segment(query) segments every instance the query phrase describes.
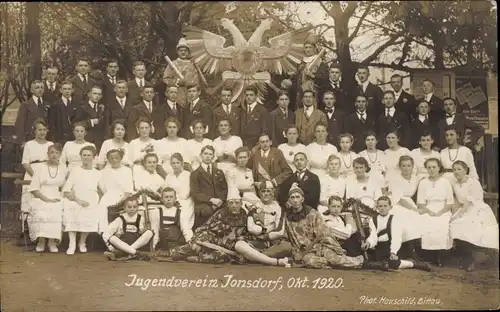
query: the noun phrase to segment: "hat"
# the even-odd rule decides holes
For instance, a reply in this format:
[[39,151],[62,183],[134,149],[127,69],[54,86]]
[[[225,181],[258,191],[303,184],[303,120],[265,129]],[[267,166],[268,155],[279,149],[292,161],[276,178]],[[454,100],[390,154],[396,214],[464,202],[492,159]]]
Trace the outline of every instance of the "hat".
[[292,194],[296,193],[300,193],[303,197],[304,195],[304,194],[303,190],[299,187],[297,183],[293,183],[288,193],[289,198]]
[[230,200],[241,200],[240,192],[239,192],[238,188],[232,187],[233,188],[229,188],[227,198],[228,202]]
[[184,47],[188,49],[189,49],[189,47],[185,38],[180,38],[180,39],[176,47],[176,50],[182,47]]

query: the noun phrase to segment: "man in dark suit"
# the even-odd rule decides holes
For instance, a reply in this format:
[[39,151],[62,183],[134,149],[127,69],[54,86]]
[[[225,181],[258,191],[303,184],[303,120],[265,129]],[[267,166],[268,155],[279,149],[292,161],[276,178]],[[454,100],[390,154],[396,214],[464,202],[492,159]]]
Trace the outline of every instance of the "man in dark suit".
[[388,147],[385,137],[388,132],[396,129],[399,134],[399,145],[406,147],[409,147],[410,135],[409,123],[409,119],[404,113],[399,111],[394,107],[395,99],[393,91],[385,91],[383,97],[383,102],[385,106],[385,112],[378,116],[377,123],[378,145],[379,150],[386,150]]
[[368,101],[366,110],[370,115],[379,116],[384,111],[384,107],[381,101],[383,96],[383,91],[377,86],[368,81],[369,75],[370,75],[369,70],[367,65],[361,65],[357,71],[357,76],[359,80],[360,84],[358,88],[358,92],[365,95]]
[[339,138],[340,134],[345,133],[345,126],[346,114],[336,106],[336,97],[334,91],[327,91],[323,96],[323,101],[325,105],[324,111],[327,119],[328,131],[328,135],[327,142],[339,148],[340,139]]
[[357,153],[358,153],[365,149],[365,132],[370,131],[376,132],[375,117],[373,113],[367,112],[366,108],[367,104],[367,97],[364,95],[358,95],[355,100],[356,112],[351,114],[346,118],[345,127],[345,132],[352,134],[354,138],[354,142],[352,146],[352,150]]
[[434,121],[430,119],[429,112],[429,106],[428,102],[422,99],[417,102],[419,102],[417,107],[418,113],[415,119],[411,120],[410,125],[411,132],[411,136],[410,149],[412,149],[420,147],[420,139],[423,133],[430,133],[436,144],[439,134],[437,130],[437,125],[438,121]]
[[174,118],[178,120],[181,125],[181,130],[183,124],[184,110],[182,106],[177,102],[178,87],[174,85],[172,86],[166,86],[165,92],[165,96],[162,97],[164,100],[166,102],[158,106],[158,108],[152,117],[154,122],[157,126],[155,128],[154,139],[161,139],[167,136],[165,125],[165,121],[169,118]]
[[217,133],[218,125],[219,121],[223,119],[228,119],[231,123],[231,134],[238,136],[240,135],[241,127],[241,107],[232,104],[231,102],[233,94],[232,93],[232,89],[228,87],[224,87],[221,91],[221,104],[216,107],[213,112],[213,120],[212,128],[214,132],[214,137],[218,137],[218,131]]
[[213,119],[213,114],[210,105],[200,98],[201,91],[199,85],[195,84],[189,84],[187,87],[187,95],[188,101],[186,106],[183,112],[183,135],[185,139],[190,139],[194,137],[194,135],[191,131],[190,128],[195,120],[202,120],[208,128],[208,131],[205,135],[206,138],[213,139],[213,136],[215,129],[212,129]]
[[262,183],[267,188],[274,188],[276,196],[279,196],[279,189],[283,182],[292,174],[292,170],[289,166],[281,150],[275,147],[271,147],[272,143],[268,134],[264,133],[259,136],[259,147],[254,150],[247,165],[252,171],[254,178],[255,184],[260,190]]
[[131,102],[135,105],[139,103],[141,99],[142,88],[147,85],[150,85],[150,82],[145,79],[146,72],[146,68],[144,62],[140,61],[135,61],[133,64],[133,72],[135,79],[128,81],[128,96]]
[[248,147],[251,149],[257,145],[261,133],[266,133],[269,131],[270,123],[270,118],[269,111],[264,106],[257,103],[258,89],[252,85],[246,88],[245,93],[245,99],[246,107],[242,110],[241,127],[241,134],[240,136],[243,142],[243,145]]
[[418,114],[417,112],[416,105],[417,105],[414,96],[406,92],[402,89],[403,81],[402,75],[397,74],[393,74],[390,79],[390,83],[393,89],[395,98],[395,103],[394,107],[395,107],[397,111],[404,113],[411,120],[416,118]]
[[63,145],[68,141],[74,140],[72,128],[75,118],[77,109],[81,103],[75,103],[73,99],[72,100],[73,87],[70,81],[63,81],[60,86],[61,97],[55,100],[55,102],[50,106],[48,114],[49,134],[50,140],[56,143],[60,143]]
[[227,197],[228,191],[228,187],[224,172],[216,167],[212,162],[214,158],[215,152],[214,148],[211,146],[206,146],[202,148],[201,153],[202,164],[190,174],[190,191],[194,204],[195,215],[194,228],[195,229],[203,224],[213,215],[216,210],[220,208]]
[[72,96],[74,103],[87,103],[88,99],[87,95],[89,94],[90,90],[93,86],[99,83],[94,79],[89,76],[90,69],[90,63],[88,59],[84,58],[78,58],[76,68],[78,74],[71,78],[70,81],[73,86],[74,92]]
[[15,138],[21,144],[22,148],[27,141],[34,139],[33,125],[36,119],[41,118],[47,119],[48,115],[49,103],[45,103],[43,100],[44,84],[41,80],[36,80],[31,83],[30,91],[32,95],[26,102],[22,103],[18,111],[15,124],[16,133]]
[[303,106],[296,111],[295,118],[295,123],[298,128],[299,140],[302,144],[307,145],[314,141],[315,137],[315,128],[318,123],[327,124],[327,119],[325,114],[314,106],[314,101],[315,97],[314,92],[310,90],[303,91]]
[[[113,94],[116,95],[112,98],[108,98],[105,106],[103,125],[103,129],[107,132],[106,138],[109,138],[111,131],[108,131],[112,123],[116,120],[120,120],[126,123],[133,108],[133,104],[127,96],[127,82],[124,80],[118,80],[114,88]],[[126,133],[126,140],[129,140],[127,131]]]
[[43,98],[44,102],[48,103],[52,105],[54,102],[58,101],[61,95],[60,90],[60,86],[57,82],[58,74],[58,68],[54,66],[46,68],[46,79],[44,82],[44,91]]
[[280,188],[278,202],[284,208],[288,199],[288,193],[293,183],[297,183],[300,188],[304,191],[304,197],[305,199],[304,204],[316,209],[319,204],[320,198],[320,192],[321,188],[318,176],[307,169],[308,162],[307,157],[304,153],[300,152],[294,155],[294,164],[298,170],[294,174],[290,175],[283,183]]
[[103,88],[103,102],[107,105],[115,101],[116,94],[115,91],[115,87],[118,81],[117,73],[119,69],[118,61],[113,59],[107,62],[106,71],[106,76],[102,77],[101,84]]
[[340,64],[334,62],[329,69],[329,79],[324,81],[322,85],[319,86],[320,94],[319,93],[320,103],[319,101],[318,106],[322,111],[325,107],[324,98],[324,94],[329,91],[331,91],[334,93],[336,100],[336,107],[346,113],[350,113],[354,112],[353,100],[349,98],[348,90],[349,88],[345,81],[341,80],[342,74]]
[[76,111],[75,120],[77,122],[81,122],[85,125],[87,130],[86,141],[94,143],[98,151],[104,140],[105,132],[103,128],[104,114],[104,105],[99,103],[102,97],[102,90],[100,86],[96,85],[91,88],[88,96],[89,100],[78,107]]
[[278,107],[273,110],[270,114],[271,131],[271,139],[275,147],[278,147],[279,145],[287,142],[284,132],[288,129],[289,125],[295,124],[295,116],[294,112],[289,109],[290,98],[288,93],[282,91],[278,93]]
[[164,114],[160,108],[154,100],[155,92],[153,85],[145,85],[142,89],[141,98],[142,100],[134,105],[129,114],[127,120],[127,130],[126,128],[127,138],[130,140],[134,139],[138,137],[136,126],[136,122],[138,121],[140,117],[144,117],[152,122],[153,124],[151,136],[154,137],[155,132],[157,127],[164,127],[163,123],[158,125],[154,122],[156,118],[155,115],[159,113],[162,117]]
[[425,79],[422,84],[422,88],[424,93],[424,98],[429,104],[430,109],[429,116],[431,120],[439,121],[445,117],[444,106],[443,100],[434,94],[434,82],[428,79]]
[[460,113],[457,113],[457,106],[455,100],[449,97],[448,97],[443,100],[446,116],[439,121],[437,127],[439,130],[438,144],[442,149],[447,147],[445,136],[445,130],[448,125],[453,125],[459,134],[459,144],[467,146],[472,150],[474,150],[478,140],[485,134],[485,128],[473,121],[466,118],[464,114]]

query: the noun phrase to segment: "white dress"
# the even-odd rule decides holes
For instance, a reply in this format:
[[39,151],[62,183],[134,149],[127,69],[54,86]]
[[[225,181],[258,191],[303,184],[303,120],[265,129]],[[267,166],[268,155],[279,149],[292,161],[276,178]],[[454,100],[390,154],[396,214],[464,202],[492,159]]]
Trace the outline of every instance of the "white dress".
[[124,151],[124,156],[121,162],[123,166],[124,165],[128,165],[131,166],[131,162],[129,156],[129,143],[127,142],[123,142],[123,144],[117,144],[113,139],[109,139],[104,141],[101,147],[98,158],[98,164],[103,165],[107,164],[107,159],[106,155],[108,151],[115,149],[123,149]]
[[[320,178],[320,188],[321,186],[320,195],[320,202],[324,201],[328,202],[328,199],[332,196],[338,196],[344,199],[346,188],[346,179],[340,176],[336,179],[331,176],[327,174]],[[327,206],[321,206],[321,210],[318,206],[318,211],[327,211]]]
[[193,171],[197,169],[200,165],[202,161],[201,158],[200,154],[203,147],[209,145],[209,146],[213,146],[213,141],[209,139],[205,138],[200,142],[195,141],[195,139],[191,139],[186,142],[186,150],[188,161],[184,161],[187,162],[191,164],[192,168]]
[[142,161],[147,152],[143,151],[147,144],[151,144],[154,150],[148,153],[155,153],[159,158],[159,164],[161,164],[160,151],[160,146],[159,141],[153,140],[155,139],[150,138],[146,141],[142,141],[141,138],[136,138],[129,143],[128,150],[128,155],[130,163],[133,164],[132,169],[133,174],[135,175],[137,171],[144,171],[144,168],[140,162]]
[[366,159],[370,167],[370,172],[368,172],[368,177],[375,179],[380,183],[385,183],[385,179],[384,175],[386,171],[385,156],[384,151],[378,150],[374,153],[370,153],[366,150],[362,150],[358,155]]
[[71,231],[82,232],[97,232],[98,228],[99,204],[98,184],[101,174],[101,172],[94,168],[87,170],[80,167],[76,167],[71,170],[71,172],[63,188],[63,192],[69,192],[73,191],[76,197],[90,204],[86,207],[81,206],[77,203],[66,198],[63,201],[63,230],[67,232]]
[[483,190],[478,180],[470,178],[467,181],[461,184],[455,180],[452,184],[454,192],[458,201],[462,205],[469,200],[472,204],[467,210],[463,216],[450,222],[450,234],[452,239],[459,239],[481,247],[499,249],[499,234],[498,225],[492,210],[483,200]]
[[[422,228],[424,231],[422,237],[422,249],[429,250],[439,250],[450,249],[452,245],[452,241],[449,234],[449,227],[451,212],[449,211],[436,218],[427,214],[421,215]],[[432,182],[428,177],[420,181],[417,194],[417,204],[425,205],[427,209],[437,212],[445,208],[446,205],[450,205],[454,203],[452,186],[446,178],[441,177]]]
[[337,148],[333,145],[327,143],[324,145],[320,145],[314,142],[306,146],[307,156],[309,161],[310,171],[314,173],[320,177],[326,174],[327,162],[330,155],[337,154]]
[[[215,151],[216,157],[219,158],[225,155],[229,155],[235,158],[235,152],[238,148],[243,146],[242,140],[239,136],[231,135],[227,140],[223,140],[220,136],[213,140],[213,144]],[[225,173],[229,170],[235,167],[234,162],[226,161],[219,161],[216,166]]]
[[[50,141],[40,144],[35,140],[30,140],[25,144],[22,156],[21,164],[29,164],[35,173],[40,167],[45,168],[46,164],[44,161],[46,161],[48,157],[48,147],[54,144]],[[31,203],[33,198],[30,189],[30,185],[22,185],[21,207],[21,211],[26,212],[30,212]],[[32,181],[32,176],[26,171],[23,180]]]
[[440,153],[436,151],[432,150],[429,154],[423,154],[420,148],[416,148],[411,151],[411,157],[413,158],[414,162],[414,166],[416,174],[418,175],[420,179],[426,178],[429,176],[424,164],[427,159],[434,158],[440,159]]
[[399,160],[401,156],[411,156],[411,152],[408,149],[404,147],[399,147],[398,149],[394,151],[390,149],[385,150],[384,154],[384,158],[386,167],[385,176],[386,180],[390,179],[392,174],[393,175],[400,175],[399,162]]
[[103,169],[98,185],[103,194],[103,195],[99,203],[99,213],[100,217],[99,222],[99,232],[105,231],[108,225],[108,207],[117,204],[123,197],[125,193],[133,193],[133,178],[131,169],[127,167],[122,166],[119,168],[115,168],[107,167]]
[[287,162],[287,163],[293,171],[294,173],[297,170],[293,162],[294,160],[295,154],[299,153],[300,152],[305,153],[307,156],[307,151],[306,146],[300,143],[294,146],[291,146],[286,143],[282,143],[278,147],[282,152]]
[[346,199],[355,198],[360,200],[364,204],[373,209],[375,205],[375,201],[382,195],[381,187],[375,179],[368,178],[366,182],[362,182],[358,181],[356,177],[349,177],[346,181]]
[[69,141],[64,144],[60,159],[60,163],[67,165],[69,173],[73,168],[82,166],[82,163],[80,153],[81,149],[86,146],[93,146],[95,149],[95,144],[90,142],[77,143],[74,141]]
[[29,228],[30,239],[33,241],[40,237],[61,240],[63,207],[62,194],[60,190],[65,181],[67,172],[66,166],[61,164],[56,168],[49,168],[47,164],[37,169],[29,187],[31,191],[39,191],[45,196],[51,199],[60,199],[60,201],[55,203],[47,203],[38,198],[33,197],[30,214],[28,216],[27,220]]
[[188,225],[191,230],[194,224],[194,202],[190,195],[190,172],[183,170],[177,177],[173,172],[166,175],[165,186],[173,188],[176,192],[177,199],[182,207],[182,211],[186,213],[188,221]]
[[448,147],[440,151],[440,155],[441,161],[446,171],[444,175],[451,182],[454,178],[452,171],[452,166],[454,162],[460,160],[466,163],[469,168],[469,177],[479,180],[479,178],[475,164],[473,155],[471,151],[468,147],[464,146],[459,146],[459,148],[450,150]]
[[157,192],[161,187],[165,186],[165,181],[157,172],[151,173],[146,170],[138,172],[138,174],[133,177],[134,179],[134,188],[137,192],[141,189],[148,189]]
[[413,173],[410,180],[406,180],[402,175],[397,176],[395,175],[390,178],[387,182],[393,206],[391,210],[391,214],[398,216],[401,221],[401,225],[403,228],[403,241],[407,241],[421,238],[422,234],[422,225],[421,216],[417,211],[411,210],[398,203],[402,200],[409,202],[414,208],[418,208],[412,198],[417,192],[420,178]]
[[171,140],[166,137],[157,141],[158,151],[158,155],[160,159],[160,163],[167,174],[174,172],[171,166],[170,161],[172,154],[176,153],[180,153],[183,158],[184,162],[190,162],[189,155],[190,155],[187,151],[187,142],[184,138],[180,138],[180,137],[175,140]]
[[350,151],[348,155],[345,155],[341,152],[338,153],[338,157],[340,158],[340,162],[341,166],[340,171],[340,175],[345,178],[356,175],[354,173],[353,162],[355,159],[359,157],[359,155],[351,151]]
[[242,192],[242,200],[255,205],[262,205],[260,198],[257,195],[255,189],[253,185],[254,181],[253,177],[252,170],[248,168],[235,167],[233,170],[227,172],[226,177],[228,188],[229,189],[235,188]]

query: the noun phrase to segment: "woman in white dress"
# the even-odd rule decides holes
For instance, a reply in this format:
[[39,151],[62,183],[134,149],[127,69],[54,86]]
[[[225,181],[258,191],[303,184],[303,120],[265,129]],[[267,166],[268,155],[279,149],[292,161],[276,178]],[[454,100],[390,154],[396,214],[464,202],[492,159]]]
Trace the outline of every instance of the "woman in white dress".
[[442,176],[443,168],[441,162],[437,159],[430,158],[426,161],[425,165],[428,171],[429,177],[420,181],[417,193],[417,206],[421,215],[420,221],[423,229],[421,244],[422,244],[422,250],[431,251],[430,258],[436,265],[441,266],[441,257],[442,251],[450,249],[452,245],[452,241],[449,235],[449,224],[454,201],[453,196],[453,190],[449,180]]
[[93,146],[86,146],[81,149],[80,154],[82,161],[82,166],[73,168],[63,188],[64,199],[63,200],[63,231],[68,232],[69,240],[69,245],[66,254],[73,255],[76,249],[76,240],[77,232],[80,232],[80,238],[78,246],[80,252],[84,253],[87,251],[86,246],[86,240],[89,233],[98,231],[99,202],[98,183],[101,172],[92,167],[97,151]]
[[187,157],[191,165],[192,170],[196,169],[200,166],[201,162],[201,149],[205,146],[210,145],[208,146],[213,146],[213,141],[203,137],[208,131],[208,127],[202,120],[196,120],[192,122],[190,129],[194,136],[194,138],[188,140],[186,144],[186,149]]
[[445,136],[448,147],[445,148],[440,151],[440,159],[444,167],[445,172],[444,176],[451,181],[454,179],[452,166],[454,162],[460,160],[467,164],[470,172],[469,177],[479,180],[479,178],[475,164],[474,158],[472,153],[470,149],[465,146],[459,145],[458,141],[459,135],[456,129],[453,125],[445,127]]
[[370,178],[368,174],[370,168],[366,159],[362,157],[357,157],[353,162],[354,169],[355,175],[346,179],[346,199],[353,198],[359,199],[363,204],[375,210],[375,203],[378,198],[382,195],[381,187],[375,180]]
[[108,207],[116,204],[127,197],[132,195],[133,191],[133,178],[131,169],[121,164],[124,153],[122,150],[110,150],[107,154],[107,161],[109,162],[110,166],[105,167],[101,172],[101,176],[98,185],[103,195],[100,200],[99,205],[99,227],[98,232],[101,233],[107,229],[108,223]]
[[346,179],[340,176],[341,160],[337,155],[330,155],[327,164],[327,174],[323,176],[320,180],[321,191],[320,192],[320,202],[317,210],[321,213],[325,212],[328,208],[328,202],[329,198],[333,196],[337,196],[344,199],[346,187]]
[[421,147],[412,150],[411,155],[415,163],[415,169],[416,173],[420,179],[427,178],[428,174],[427,170],[424,165],[426,160],[432,158],[440,159],[440,153],[436,151],[431,148],[434,141],[431,132],[426,131],[421,134],[419,143]]
[[333,145],[326,142],[328,134],[327,129],[327,125],[322,123],[318,123],[315,128],[315,142],[309,144],[306,148],[306,154],[309,161],[310,171],[316,174],[320,178],[326,174],[327,161],[330,155],[337,154],[337,148]]
[[340,135],[340,150],[338,153],[338,155],[341,160],[341,164],[340,175],[344,178],[351,177],[349,176],[354,176],[353,160],[359,157],[357,153],[350,151],[354,141],[354,137],[348,133],[344,133]]
[[225,173],[233,168],[234,168],[236,161],[234,155],[234,153],[238,148],[243,146],[242,139],[238,136],[232,135],[231,132],[232,127],[230,119],[223,118],[219,120],[219,121],[217,126],[220,134],[213,142],[217,159],[217,167]]
[[144,169],[140,171],[133,177],[134,181],[134,188],[137,192],[142,189],[148,189],[155,192],[159,192],[160,188],[165,187],[165,179],[161,177],[161,175],[157,173],[158,157],[155,153],[149,153],[144,156],[142,162]]
[[112,138],[104,141],[102,145],[99,153],[98,162],[98,166],[99,170],[103,169],[107,163],[107,159],[106,158],[107,152],[113,149],[122,149],[124,152],[124,156],[122,162],[123,165],[131,167],[131,164],[128,153],[129,143],[124,140],[126,129],[123,121],[117,120],[111,124],[110,129],[111,134]]
[[484,201],[483,194],[483,190],[478,180],[468,177],[468,165],[462,161],[456,161],[453,165],[455,179],[452,185],[459,207],[458,211],[451,217],[450,228],[450,232],[451,238],[455,240],[456,246],[461,252],[465,261],[461,264],[466,267],[468,272],[474,270],[474,265],[476,252],[482,249],[491,255],[496,255],[491,251],[499,249],[498,230],[498,225],[492,210]]
[[67,165],[68,171],[69,173],[74,168],[82,166],[82,160],[80,154],[81,149],[86,146],[93,146],[95,149],[95,144],[85,140],[85,136],[87,132],[84,124],[76,122],[73,126],[73,134],[76,140],[66,142],[63,148],[60,161],[61,164]]
[[[47,125],[43,119],[38,119],[34,122],[33,129],[36,138],[25,143],[23,151],[21,163],[25,171],[24,180],[31,181],[35,171],[36,171],[40,168],[45,168],[48,155],[48,148],[55,143],[46,140],[48,129]],[[24,213],[29,213],[33,197],[30,191],[30,185],[22,185],[21,207],[23,222],[25,221],[24,219],[27,215]]]
[[175,117],[170,117],[165,121],[165,125],[167,136],[162,139],[158,141],[158,146],[159,150],[157,154],[159,156],[159,160],[166,174],[169,174],[173,172],[170,161],[172,154],[176,153],[180,153],[184,159],[186,168],[191,171],[189,156],[187,149],[187,142],[184,138],[178,137],[178,133],[180,129],[181,124]]
[[[132,169],[133,175],[135,175],[139,172],[144,170],[142,163],[144,156],[149,153],[159,153],[160,147],[159,141],[157,141],[150,137],[151,131],[151,123],[147,118],[141,117],[136,123],[137,129],[138,134],[139,132],[139,137],[131,141],[128,147],[129,162],[133,164]],[[121,153],[125,156],[125,151]],[[109,159],[106,154],[106,158]]]
[[399,160],[401,156],[410,156],[411,152],[406,148],[399,145],[399,135],[398,131],[393,131],[386,134],[386,139],[388,148],[384,153],[384,158],[386,167],[385,176],[386,180],[390,179],[392,174],[396,176],[400,174],[400,170],[398,166]]
[[384,175],[386,170],[385,159],[385,155],[383,151],[377,149],[376,146],[378,142],[377,137],[375,132],[370,131],[365,134],[365,141],[366,149],[360,152],[358,156],[365,158],[369,164],[371,169],[369,173],[369,177],[376,180],[381,185],[385,184],[385,179]]
[[180,153],[173,153],[170,159],[171,166],[173,171],[167,175],[166,180],[166,186],[173,188],[176,192],[176,196],[182,208],[185,212],[188,217],[188,226],[191,230],[193,228],[195,216],[194,215],[194,203],[190,195],[190,177],[191,173],[184,169],[184,159]]
[[33,196],[30,213],[27,219],[29,229],[30,239],[33,241],[39,240],[36,247],[36,252],[43,252],[45,249],[45,243],[47,239],[50,252],[58,252],[57,243],[61,240],[62,226],[62,215],[63,207],[62,196],[60,189],[64,184],[66,178],[67,172],[66,166],[59,163],[62,147],[59,143],[51,145],[48,149],[48,161],[35,171],[30,186],[30,190]]
[[297,170],[294,164],[294,158],[296,154],[300,152],[306,154],[306,146],[302,144],[297,142],[298,138],[298,127],[295,125],[289,125],[285,132],[287,140],[287,143],[280,144],[278,147],[282,152],[288,164],[294,173]]
[[228,186],[228,189],[238,189],[242,196],[242,200],[246,202],[250,203],[254,205],[261,205],[261,201],[257,195],[254,185],[254,181],[253,177],[252,170],[247,167],[251,152],[247,147],[240,147],[235,151],[236,165],[234,169],[230,171],[226,174],[226,178]]

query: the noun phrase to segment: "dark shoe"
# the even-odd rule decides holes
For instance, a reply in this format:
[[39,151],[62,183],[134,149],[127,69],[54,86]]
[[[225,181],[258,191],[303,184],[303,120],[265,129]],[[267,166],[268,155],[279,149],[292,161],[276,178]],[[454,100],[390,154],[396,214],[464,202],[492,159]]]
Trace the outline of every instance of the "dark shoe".
[[427,262],[418,261],[414,261],[414,268],[416,269],[423,270],[429,272],[433,271],[432,270],[431,265]]
[[104,255],[108,257],[109,260],[116,261],[121,259],[119,258],[123,258],[127,256],[127,254],[119,250],[115,249],[111,251],[108,251],[104,252]]
[[149,261],[151,258],[151,254],[149,252],[137,251],[136,255],[137,255],[138,260]]
[[201,262],[199,257],[197,256],[188,256],[187,258],[186,256],[186,261],[189,262],[199,263]]
[[166,250],[168,251],[162,250],[157,250],[155,251],[153,256],[156,257],[162,257],[166,258],[171,256],[171,255],[170,251]]
[[387,271],[389,270],[389,266],[387,261],[371,261],[365,260],[365,262],[363,264],[363,268],[368,269],[378,270]]

